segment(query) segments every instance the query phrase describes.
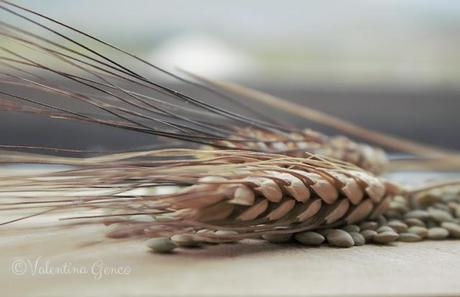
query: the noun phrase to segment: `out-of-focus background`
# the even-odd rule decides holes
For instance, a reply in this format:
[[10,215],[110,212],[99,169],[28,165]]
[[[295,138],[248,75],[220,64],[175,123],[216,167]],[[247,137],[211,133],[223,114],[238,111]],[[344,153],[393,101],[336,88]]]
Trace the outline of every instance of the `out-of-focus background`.
[[[168,1],[146,0],[118,1],[108,0],[90,1],[51,0],[45,1],[20,0],[15,2],[61,20],[138,55],[162,67],[172,70],[179,67],[212,77],[234,81],[298,102],[353,121],[370,128],[441,146],[460,149],[460,140],[458,136],[460,100],[460,2],[444,0],[372,1],[359,0],[341,1],[243,1],[186,1],[172,0]],[[153,145],[151,136],[111,128],[37,119],[37,117],[0,113],[0,144],[42,145],[72,148],[96,148],[129,149]],[[302,127],[311,126],[307,121],[290,117],[289,120]],[[279,112],[280,117],[288,116]]]

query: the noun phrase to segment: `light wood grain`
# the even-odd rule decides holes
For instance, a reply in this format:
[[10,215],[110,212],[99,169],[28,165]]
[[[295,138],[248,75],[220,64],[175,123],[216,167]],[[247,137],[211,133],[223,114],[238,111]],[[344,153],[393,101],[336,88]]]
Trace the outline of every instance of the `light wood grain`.
[[[460,245],[455,241],[413,243],[409,244],[398,243],[394,246],[379,246],[371,245],[347,249],[325,248],[308,248],[298,245],[277,245],[253,241],[242,244],[228,244],[198,249],[184,250],[172,255],[150,254],[140,241],[116,242],[104,239],[97,228],[91,227],[76,231],[52,231],[41,234],[14,235],[10,233],[7,239],[3,239],[0,263],[0,279],[2,291],[8,296],[142,296],[150,295],[159,296],[171,295],[178,296],[210,296],[285,295],[322,296],[347,295],[351,296],[360,295],[398,296],[419,294],[424,295],[460,295]],[[39,257],[42,264],[49,260],[50,266],[61,266],[67,262],[76,267],[90,267],[97,261],[102,261],[105,267],[117,267],[128,266],[132,271],[127,275],[104,275],[98,280],[94,274],[42,275],[32,275],[31,271],[19,277],[11,271],[11,262],[18,257],[34,261]]]

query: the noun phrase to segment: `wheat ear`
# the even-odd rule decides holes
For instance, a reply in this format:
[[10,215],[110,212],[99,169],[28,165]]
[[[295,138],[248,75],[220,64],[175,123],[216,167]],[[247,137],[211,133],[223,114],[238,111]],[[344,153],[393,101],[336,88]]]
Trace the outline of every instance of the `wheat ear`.
[[457,167],[460,163],[460,157],[458,152],[452,151],[437,147],[431,146],[381,132],[371,130],[353,123],[308,107],[291,102],[260,91],[229,82],[210,79],[182,69],[180,70],[195,78],[219,89],[250,99],[269,105],[298,116],[338,130],[350,135],[375,143],[387,148],[391,148],[396,150],[433,158],[434,157],[441,159],[447,159],[454,163]]
[[268,132],[253,128],[246,128],[242,129],[236,129],[236,134],[232,138],[243,137],[248,137],[262,140],[259,142],[248,142],[236,143],[229,141],[219,142],[225,146],[251,150],[285,154],[290,156],[299,157],[304,157],[306,152],[327,157],[357,165],[362,168],[375,174],[379,174],[384,171],[388,163],[388,159],[385,152],[382,149],[361,143],[357,143],[344,136],[340,136],[330,137],[319,132],[308,129],[297,132],[293,132],[288,135],[291,140],[287,140],[278,134]]
[[[335,224],[351,224],[369,217],[373,218],[385,211],[393,195],[400,191],[397,187],[350,164],[337,163],[312,155],[308,158],[295,158],[282,155],[236,151],[162,150],[149,152],[149,155],[158,158],[174,157],[174,160],[159,160],[142,161],[143,166],[134,166],[139,160],[123,160],[123,163],[108,162],[103,165],[84,166],[78,169],[40,176],[10,178],[1,182],[2,192],[8,192],[10,198],[15,197],[14,205],[21,209],[48,207],[69,214],[72,209],[84,209],[114,212],[119,215],[137,215],[154,214],[158,221],[136,224],[136,218],[123,220],[124,226],[108,235],[113,237],[128,236],[152,236],[194,233],[202,229],[237,231],[233,236],[226,235],[221,239],[254,237],[270,233],[290,233],[326,227]],[[150,186],[174,185],[175,190],[168,194],[146,195],[139,197],[127,194],[128,190]],[[73,193],[98,188],[104,188],[111,191],[98,194],[86,194],[82,197],[62,198],[62,192]],[[47,191],[46,200],[35,195],[33,200],[20,197],[23,191]],[[79,217],[80,221],[99,219],[107,215]],[[182,159],[177,157],[205,155],[199,160]],[[200,237],[220,238],[214,234],[201,234]],[[114,195],[119,193],[123,198]]]

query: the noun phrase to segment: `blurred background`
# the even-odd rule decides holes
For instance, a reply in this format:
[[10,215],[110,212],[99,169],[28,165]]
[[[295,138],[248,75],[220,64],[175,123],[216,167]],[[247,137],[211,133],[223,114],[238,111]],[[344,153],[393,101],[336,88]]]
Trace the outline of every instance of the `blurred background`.
[[[460,2],[444,0],[370,1],[360,0],[338,1],[246,1],[242,0],[224,1],[134,0],[130,1],[52,0],[45,1],[19,0],[15,2],[51,16],[138,55],[160,66],[173,71],[178,67],[211,77],[233,81],[339,116],[370,128],[449,148],[460,149],[460,138],[457,131],[460,126]],[[151,136],[104,127],[94,127],[87,124],[45,120],[32,116],[0,113],[0,143],[5,144],[42,145],[70,148],[96,148],[129,149],[148,146],[154,143]],[[319,127],[305,121],[267,108],[266,112],[290,121],[300,127]],[[174,85],[164,77],[157,78]],[[321,129],[331,134],[337,132]],[[8,21],[9,16],[1,16]]]

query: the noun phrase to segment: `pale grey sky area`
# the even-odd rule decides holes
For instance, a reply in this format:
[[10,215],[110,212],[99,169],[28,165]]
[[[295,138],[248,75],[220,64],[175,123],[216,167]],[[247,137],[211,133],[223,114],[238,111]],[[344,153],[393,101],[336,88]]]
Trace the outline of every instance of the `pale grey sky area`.
[[130,1],[90,0],[71,1],[67,0],[53,0],[43,1],[21,0],[16,2],[49,15],[144,56],[166,67],[181,66],[200,67],[210,74],[228,74],[255,79],[284,81],[293,83],[322,82],[345,84],[378,83],[457,86],[460,80],[460,1],[411,0],[403,1],[392,0],[308,1],[295,0],[285,1],[240,1],[134,0]]

